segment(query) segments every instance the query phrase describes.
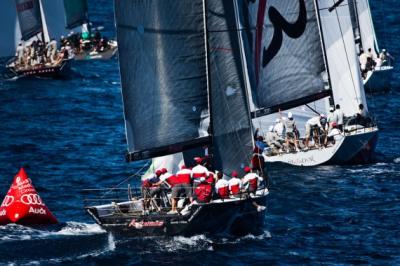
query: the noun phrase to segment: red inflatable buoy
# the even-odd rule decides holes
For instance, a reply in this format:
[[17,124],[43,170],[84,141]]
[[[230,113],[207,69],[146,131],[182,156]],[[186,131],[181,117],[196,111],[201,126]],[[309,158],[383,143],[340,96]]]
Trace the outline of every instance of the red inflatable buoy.
[[10,223],[15,223],[27,225],[40,224],[51,224],[58,223],[57,219],[53,215],[44,203],[36,191],[23,168],[22,167],[16,176],[15,176],[12,184],[0,207],[0,225],[4,225]]

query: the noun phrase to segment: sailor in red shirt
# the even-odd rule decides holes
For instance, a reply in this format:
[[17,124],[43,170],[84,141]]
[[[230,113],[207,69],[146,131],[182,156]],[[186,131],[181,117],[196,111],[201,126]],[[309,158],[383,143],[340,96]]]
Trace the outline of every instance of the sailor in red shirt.
[[224,199],[229,198],[229,185],[228,181],[223,178],[223,173],[221,172],[219,172],[217,176],[218,179],[215,185],[215,190],[220,199]]
[[257,190],[259,183],[261,183],[263,179],[255,173],[252,173],[251,168],[247,166],[243,170],[247,173],[246,174],[243,178],[243,185],[246,189],[247,191],[251,193],[255,193]]
[[235,171],[233,171],[231,175],[231,179],[228,181],[229,185],[229,189],[231,194],[235,196],[235,195],[239,195],[241,191],[242,187],[242,182],[238,177],[238,173]]
[[192,176],[194,184],[194,186],[201,182],[198,180],[202,177],[207,178],[207,177],[209,174],[208,169],[202,165],[203,160],[199,157],[195,157],[194,160],[195,160],[197,165],[196,166],[192,168]]
[[190,200],[191,203],[192,201],[192,193],[191,182],[192,172],[189,168],[188,170],[185,165],[182,165],[180,170],[176,173],[177,181],[177,183],[175,187],[175,192],[177,193],[176,197],[177,197],[184,193]]
[[177,184],[179,184],[178,178],[174,175],[170,173],[168,173],[166,168],[163,168],[162,171],[163,174],[160,177],[160,182],[156,184],[160,186],[162,182],[166,183],[169,187],[171,187],[172,192],[171,197],[171,203],[172,207],[168,214],[174,214],[178,213],[176,208],[177,204],[177,194],[179,186],[177,188]]
[[207,203],[211,201],[212,195],[212,187],[210,183],[208,183],[204,177],[203,177],[199,180],[200,182],[194,191],[194,198],[197,203]]

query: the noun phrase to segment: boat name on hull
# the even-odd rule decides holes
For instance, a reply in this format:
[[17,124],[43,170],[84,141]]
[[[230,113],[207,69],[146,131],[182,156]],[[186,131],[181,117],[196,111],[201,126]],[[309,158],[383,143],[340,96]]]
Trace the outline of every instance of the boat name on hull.
[[164,221],[157,221],[159,220],[153,221],[137,221],[136,219],[132,219],[132,220],[129,225],[129,227],[133,227],[137,229],[141,229],[147,227],[162,227],[164,225]]

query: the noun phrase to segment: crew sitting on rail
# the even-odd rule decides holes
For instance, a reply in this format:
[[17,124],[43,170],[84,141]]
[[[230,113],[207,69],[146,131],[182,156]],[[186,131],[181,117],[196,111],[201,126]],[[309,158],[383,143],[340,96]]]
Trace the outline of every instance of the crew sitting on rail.
[[[217,180],[218,179],[215,185],[215,191],[217,196],[222,199],[226,199],[229,198],[229,182],[223,178],[223,173],[221,172],[219,172],[217,176]],[[236,172],[234,171],[232,174],[233,174]]]
[[246,173],[242,180],[245,190],[250,193],[255,193],[257,190],[259,183],[260,183],[264,180],[262,178],[255,173],[254,174],[249,166],[246,166],[244,169],[245,173]]
[[272,150],[279,151],[282,149],[282,144],[278,135],[274,130],[274,126],[271,125],[268,130],[268,131],[266,135],[266,140],[267,144]]
[[203,159],[199,157],[195,157],[194,159],[196,163],[196,166],[193,167],[192,170],[193,186],[195,187],[200,181],[199,179],[202,177],[207,178],[209,173],[208,174],[208,169],[204,166],[202,165]]
[[208,203],[211,201],[212,195],[212,185],[203,177],[202,176],[199,180],[200,182],[194,190],[194,193],[193,202],[200,203]]
[[242,188],[242,182],[238,177],[238,175],[236,171],[234,171],[233,173],[232,171],[232,176],[230,180],[228,181],[230,194],[234,196],[236,196],[240,195]]

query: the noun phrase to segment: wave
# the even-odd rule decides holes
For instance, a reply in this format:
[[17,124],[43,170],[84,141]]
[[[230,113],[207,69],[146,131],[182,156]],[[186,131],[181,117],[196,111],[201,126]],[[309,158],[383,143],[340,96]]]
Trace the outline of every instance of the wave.
[[392,161],[395,163],[400,163],[400,157],[396,158]]
[[37,239],[42,239],[58,237],[63,236],[72,236],[87,235],[102,234],[106,232],[101,227],[96,224],[89,224],[70,221],[60,225],[46,227],[42,226],[38,227],[31,227],[15,224],[9,224],[5,226],[0,226],[0,235],[2,235],[0,238],[1,241],[19,241]]

